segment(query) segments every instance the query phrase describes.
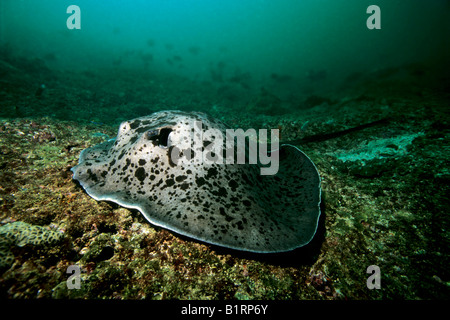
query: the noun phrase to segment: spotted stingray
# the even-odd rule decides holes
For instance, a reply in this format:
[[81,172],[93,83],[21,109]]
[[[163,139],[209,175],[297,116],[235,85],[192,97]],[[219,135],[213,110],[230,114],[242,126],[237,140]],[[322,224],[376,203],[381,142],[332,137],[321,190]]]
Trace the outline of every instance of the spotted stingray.
[[[150,115],[121,123],[117,138],[86,149],[81,152],[78,165],[72,168],[73,176],[93,199],[114,202],[124,207],[138,210],[153,224],[204,242],[235,249],[261,253],[282,252],[291,250],[308,244],[316,233],[320,211],[321,190],[319,174],[313,162],[294,145],[281,145],[279,149],[279,171],[273,175],[261,175],[260,164],[244,164],[206,163],[191,161],[177,162],[173,160],[173,149],[185,150],[187,139],[194,132],[193,121],[201,121],[205,129],[212,128],[219,130],[225,135],[226,125],[200,112],[161,111]],[[194,148],[188,151],[193,154],[201,151]]]

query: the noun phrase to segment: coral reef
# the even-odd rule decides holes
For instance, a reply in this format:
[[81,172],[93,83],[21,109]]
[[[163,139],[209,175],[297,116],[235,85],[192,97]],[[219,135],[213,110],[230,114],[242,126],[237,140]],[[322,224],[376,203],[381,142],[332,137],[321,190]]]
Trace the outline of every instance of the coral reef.
[[45,245],[50,246],[55,245],[63,239],[63,233],[56,231],[50,230],[41,226],[31,225],[27,223],[17,221],[8,223],[0,227],[0,270],[10,267],[14,261],[14,255],[11,250],[11,246],[23,247],[27,245],[37,246],[41,246]]

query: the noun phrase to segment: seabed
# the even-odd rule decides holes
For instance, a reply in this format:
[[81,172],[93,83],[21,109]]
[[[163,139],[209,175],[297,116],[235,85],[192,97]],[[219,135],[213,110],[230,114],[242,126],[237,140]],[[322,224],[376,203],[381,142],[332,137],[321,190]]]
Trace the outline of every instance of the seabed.
[[[212,299],[254,299],[273,300],[324,299],[341,300],[450,299],[449,249],[450,229],[449,223],[450,85],[449,75],[436,77],[439,66],[412,64],[366,74],[359,74],[344,80],[341,86],[303,98],[281,99],[269,87],[244,96],[241,86],[218,87],[212,82],[198,82],[176,77],[157,78],[135,71],[120,74],[116,71],[57,73],[24,59],[13,61],[1,61],[0,112],[0,263],[0,298]],[[322,179],[322,214],[317,234],[311,243],[305,247],[283,254],[251,254],[208,245],[150,225],[140,213],[90,198],[72,178],[71,168],[76,165],[81,150],[116,136],[119,122],[166,109],[199,110],[221,119],[232,128],[280,129],[281,143],[294,141],[316,164]],[[80,266],[80,289],[69,289],[67,268],[72,265]],[[367,267],[377,265],[380,271],[380,289],[369,289]],[[15,233],[7,232],[13,222],[21,230]]]

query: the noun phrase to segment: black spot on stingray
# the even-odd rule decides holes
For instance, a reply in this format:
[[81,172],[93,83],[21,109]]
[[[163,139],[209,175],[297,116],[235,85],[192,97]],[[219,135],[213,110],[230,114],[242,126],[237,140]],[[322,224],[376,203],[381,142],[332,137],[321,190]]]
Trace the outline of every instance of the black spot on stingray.
[[[229,222],[230,222],[235,218],[227,214],[225,209],[222,207],[220,208],[219,209],[219,213],[223,216],[224,216],[226,221]],[[225,229],[226,227],[228,230],[228,227],[226,226],[220,226]]]
[[155,185],[155,187],[158,187],[163,183],[163,179],[161,178]]
[[139,167],[135,172],[135,176],[138,180],[142,182],[144,181],[146,177],[146,173],[144,168],[143,167]]
[[89,174],[89,179],[95,182],[98,182],[98,180],[97,176],[93,173],[91,169],[88,169],[87,172],[88,176]]
[[126,160],[126,164],[123,168],[122,171],[126,171],[131,163],[131,161],[128,157]]
[[132,144],[138,140],[139,136],[135,135],[137,136],[133,136],[129,141],[130,144]]
[[125,149],[124,148],[120,154],[119,153],[118,160],[121,160],[124,155],[126,154],[127,150]]
[[144,159],[140,159],[138,163],[139,163],[140,166],[144,166],[146,164],[146,160]]
[[196,179],[196,183],[198,187],[199,187],[203,186],[206,182],[206,181],[203,177],[199,177],[197,178]]
[[188,183],[184,183],[179,187],[183,190],[187,190],[189,188],[189,184]]
[[251,202],[248,200],[243,200],[243,202],[242,202],[246,207],[250,207],[251,206]]
[[178,182],[181,182],[185,180],[187,177],[183,175],[179,176],[178,176],[174,179]]
[[236,191],[234,190],[238,187],[238,183],[235,181],[237,180],[231,179],[228,184],[230,188],[234,191]]
[[135,129],[139,127],[141,123],[141,121],[140,120],[136,120],[130,123],[130,128],[134,130]]
[[166,187],[170,187],[174,185],[175,183],[174,179],[167,179],[166,182]]
[[226,197],[227,195],[227,190],[223,187],[218,187],[220,188],[216,191],[211,191],[212,194],[216,196],[222,197]]
[[150,161],[154,164],[155,164],[159,161],[159,157],[156,157]]
[[206,179],[208,179],[213,178],[217,176],[218,172],[217,168],[213,167],[212,167],[210,168],[209,168],[207,173],[206,175]]

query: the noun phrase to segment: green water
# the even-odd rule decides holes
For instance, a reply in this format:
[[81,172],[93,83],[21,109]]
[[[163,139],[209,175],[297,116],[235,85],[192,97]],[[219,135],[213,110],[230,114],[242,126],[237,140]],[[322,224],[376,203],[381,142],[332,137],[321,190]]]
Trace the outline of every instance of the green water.
[[[353,86],[356,82],[391,76],[407,81],[424,74],[437,81],[446,74],[448,66],[450,26],[448,1],[376,1],[380,12],[375,21],[381,29],[370,29],[366,26],[372,15],[367,10],[372,1],[293,1],[289,0],[275,1],[252,0],[244,1],[110,1],[106,2],[76,1],[79,11],[70,10],[71,1],[6,1],[0,2],[0,70],[3,80],[1,117],[49,116],[64,119],[114,123],[160,110],[173,108],[214,112],[218,109],[239,112],[274,115],[298,112],[322,103],[313,98],[328,99]],[[21,98],[11,97],[15,92]]]

